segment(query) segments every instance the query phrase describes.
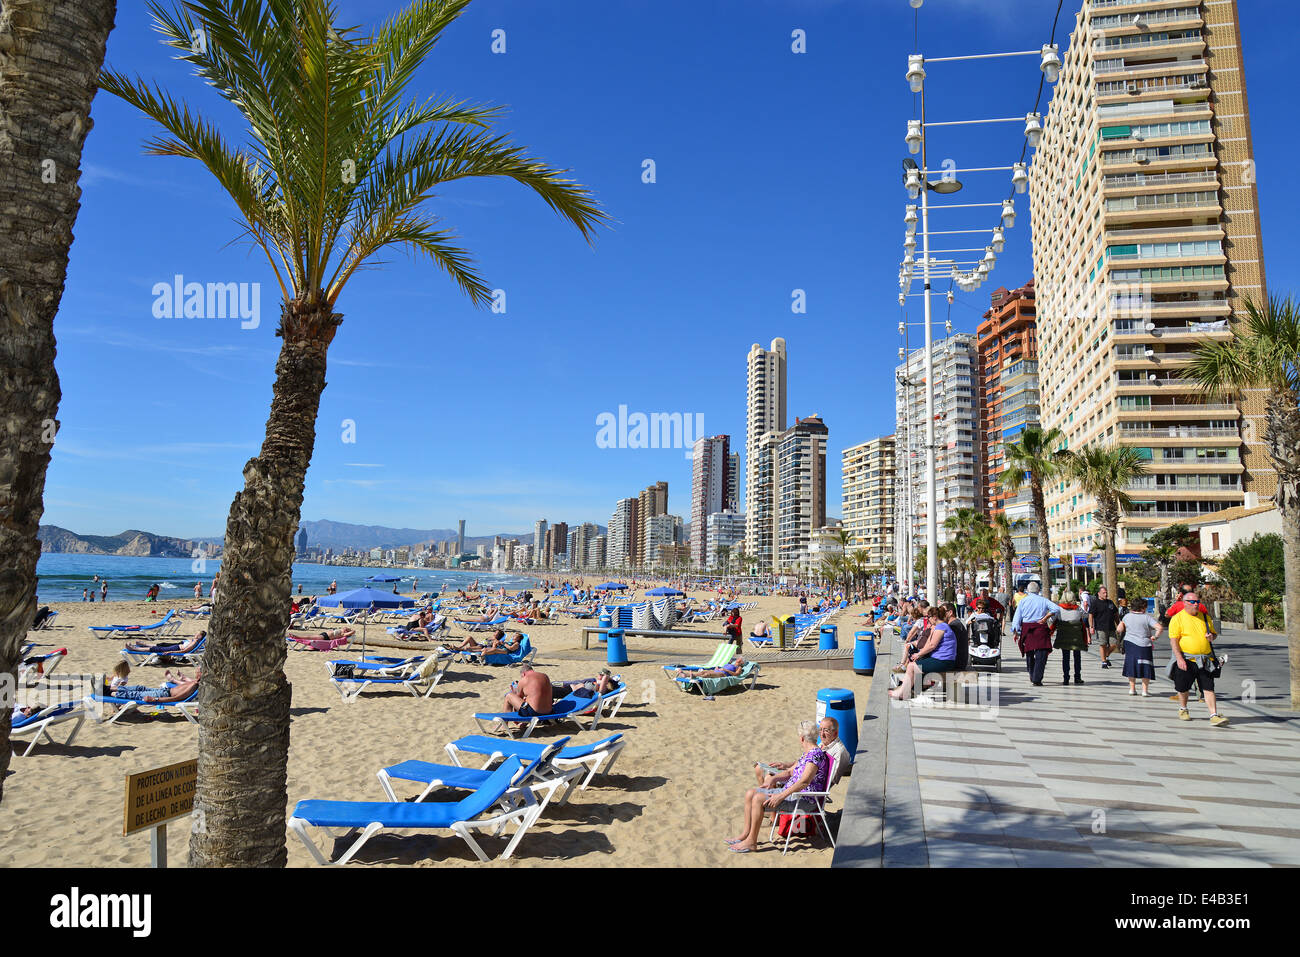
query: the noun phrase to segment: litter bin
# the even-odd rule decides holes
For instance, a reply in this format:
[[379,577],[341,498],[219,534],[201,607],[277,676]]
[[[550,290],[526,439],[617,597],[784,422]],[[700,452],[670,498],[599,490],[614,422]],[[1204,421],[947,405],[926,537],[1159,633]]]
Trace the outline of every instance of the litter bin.
[[783,650],[793,644],[795,633],[794,615],[773,616],[772,623],[772,633],[778,649]]
[[614,666],[624,666],[628,664],[624,633],[624,629],[612,629],[607,632],[607,664]]
[[850,690],[842,688],[825,688],[817,692],[817,721],[828,716],[837,720],[840,737],[852,761],[855,754],[858,741],[857,721],[854,695]]
[[855,635],[854,656],[854,669],[857,674],[873,675],[876,662],[876,650],[874,636],[871,631],[856,631]]
[[837,627],[833,625],[825,625],[820,628],[819,639],[819,650],[833,650],[838,648],[837,637]]
[[601,631],[598,640],[603,643],[607,641],[607,633],[613,626],[612,619],[609,613],[602,613],[599,617],[598,624]]

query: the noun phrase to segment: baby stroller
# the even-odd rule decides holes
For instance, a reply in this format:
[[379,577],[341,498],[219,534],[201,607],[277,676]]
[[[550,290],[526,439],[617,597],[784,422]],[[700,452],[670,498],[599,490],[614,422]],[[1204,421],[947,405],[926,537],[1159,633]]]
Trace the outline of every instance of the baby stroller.
[[1001,663],[1001,629],[998,620],[991,618],[972,618],[967,623],[970,637],[969,658],[969,669],[978,672],[999,672]]

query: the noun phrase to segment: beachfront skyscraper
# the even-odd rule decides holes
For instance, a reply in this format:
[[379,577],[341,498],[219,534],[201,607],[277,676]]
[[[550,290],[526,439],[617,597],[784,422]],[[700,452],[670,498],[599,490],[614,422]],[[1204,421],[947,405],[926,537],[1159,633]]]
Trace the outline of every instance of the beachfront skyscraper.
[[463,554],[465,550],[465,530],[466,520],[460,519],[458,523],[457,554]]
[[1005,512],[1010,521],[1025,523],[1014,530],[1014,548],[1018,555],[1037,554],[1037,539],[1029,486],[1014,494],[1004,492],[998,481],[1006,469],[1004,445],[1015,440],[1026,427],[1040,425],[1040,407],[1035,292],[1032,278],[1025,286],[1011,291],[1001,287],[991,294],[991,305],[977,329],[978,375],[980,398],[979,452],[982,474],[981,500],[989,516]]
[[535,525],[532,554],[536,564],[538,558],[544,554],[545,550],[545,543],[548,526],[547,520],[543,518],[536,521]]
[[795,425],[781,433],[777,449],[777,490],[775,514],[776,522],[775,540],[776,544],[775,570],[796,569],[807,559],[814,530],[826,524],[826,453],[828,429],[819,416],[813,415],[797,420]]
[[730,451],[730,438],[727,434],[701,438],[695,442],[693,453],[690,540],[692,562],[702,566],[708,563],[707,542],[707,520],[709,515],[730,508],[734,510],[736,494],[732,484],[736,476],[734,465],[736,458]]
[[644,564],[649,561],[648,535],[649,521],[655,516],[665,514],[667,510],[668,492],[668,482],[660,481],[648,487],[640,493],[634,524],[635,533],[633,539],[633,561]]
[[851,551],[863,553],[872,567],[894,567],[895,512],[894,507],[895,487],[895,438],[891,435],[873,439],[842,451],[842,475],[843,527],[852,537]]
[[[747,358],[746,454],[746,486],[744,492],[746,504],[757,491],[761,494],[770,493],[770,487],[760,487],[760,445],[764,434],[785,431],[787,418],[787,399],[786,376],[787,360],[785,339],[772,339],[770,350],[764,350],[756,343],[752,345]],[[771,548],[770,533],[754,524],[767,519],[760,509],[747,505],[747,550],[756,555],[766,546],[770,559]]]
[[[979,399],[974,380],[978,364],[976,335],[956,334],[934,342],[932,350],[935,391],[934,409],[935,467],[938,543],[947,542],[948,534],[942,525],[949,514],[960,508],[979,508],[982,473],[979,467],[977,439]],[[926,431],[925,349],[917,349],[896,370],[896,428],[895,437],[897,477],[895,507],[898,518],[894,548],[902,550],[900,565],[906,565],[909,556],[915,557],[926,540],[927,486],[925,445]]]
[[638,499],[629,497],[618,501],[609,523],[605,562],[608,567],[617,568],[630,564],[634,561],[635,553],[633,546],[637,525]]
[[747,569],[742,570],[736,559],[736,555],[743,544],[745,535],[745,514],[729,509],[712,513],[708,516],[706,526],[706,567],[718,567],[722,565],[719,549],[724,547],[728,548],[728,568],[747,574]]
[[[1250,125],[1236,0],[1168,0],[1143,3],[1085,0],[1077,18],[1030,179],[1044,425],[1062,429],[1068,448],[1117,442],[1137,448],[1153,469],[1129,489],[1134,505],[1121,520],[1119,550],[1136,550],[1158,527],[1242,503],[1247,490],[1266,498],[1275,488],[1275,475],[1263,448],[1265,403],[1260,391],[1247,391],[1238,402],[1205,398],[1192,383],[1178,378],[1199,342],[1229,339],[1229,323],[1241,314],[1246,297],[1261,302],[1266,294]],[[1052,549],[1056,553],[1092,551],[1098,531],[1093,502],[1065,481],[1050,487],[1046,500]]]

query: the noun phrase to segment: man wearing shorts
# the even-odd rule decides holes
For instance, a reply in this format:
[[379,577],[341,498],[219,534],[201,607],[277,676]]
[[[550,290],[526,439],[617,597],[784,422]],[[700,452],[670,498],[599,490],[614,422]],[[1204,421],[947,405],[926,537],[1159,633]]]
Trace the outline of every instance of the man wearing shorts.
[[1189,691],[1194,683],[1203,692],[1210,715],[1210,723],[1215,726],[1227,725],[1229,719],[1217,713],[1214,681],[1217,671],[1212,644],[1214,634],[1207,617],[1200,609],[1199,600],[1195,592],[1190,592],[1184,596],[1185,607],[1171,618],[1168,630],[1174,659],[1171,672],[1179,702],[1179,720],[1191,720],[1187,705]]
[[1108,660],[1109,655],[1119,649],[1116,633],[1119,610],[1109,597],[1108,590],[1103,584],[1098,590],[1096,598],[1090,601],[1087,613],[1092,637],[1097,641],[1102,662],[1101,667],[1105,669],[1113,667]]
[[523,665],[519,680],[512,685],[512,690],[506,696],[506,704],[509,709],[527,717],[531,717],[550,714],[553,706],[553,697],[552,684],[548,676],[535,670],[530,665]]

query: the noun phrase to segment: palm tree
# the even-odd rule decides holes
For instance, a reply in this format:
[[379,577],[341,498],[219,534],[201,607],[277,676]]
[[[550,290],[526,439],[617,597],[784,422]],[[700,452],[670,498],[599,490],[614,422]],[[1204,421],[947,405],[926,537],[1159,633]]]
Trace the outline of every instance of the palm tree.
[[1022,519],[1011,519],[1004,513],[996,513],[990,521],[994,545],[994,559],[1000,555],[1003,564],[1007,591],[1012,591],[1014,587],[1013,565],[1015,557],[1014,535],[1027,525]]
[[944,519],[944,528],[954,534],[950,540],[954,545],[954,557],[965,560],[972,584],[977,570],[974,566],[978,561],[976,549],[972,548],[980,527],[988,527],[984,517],[977,509],[963,507],[955,510]]
[[1251,389],[1266,390],[1266,418],[1263,438],[1278,480],[1274,498],[1282,515],[1285,568],[1285,601],[1290,670],[1292,708],[1300,711],[1300,310],[1291,298],[1270,297],[1263,309],[1250,299],[1245,302],[1246,317],[1233,327],[1231,340],[1203,343],[1183,375],[1199,384],[1210,395],[1227,396]]
[[[0,7],[0,131],[0,240],[0,429],[5,437],[0,446],[0,544],[4,570],[0,577],[0,688],[14,687],[20,648],[36,615],[36,567],[41,547],[37,537],[43,510],[44,483],[55,436],[61,391],[55,365],[54,319],[61,301],[80,196],[79,177],[83,144],[92,125],[89,115],[116,10],[115,0],[29,0]],[[10,760],[11,695],[0,695],[0,799]]]
[[999,486],[1013,494],[1019,492],[1025,485],[1029,486],[1037,531],[1039,558],[1044,594],[1049,593],[1051,586],[1050,544],[1047,524],[1044,491],[1045,486],[1061,474],[1062,462],[1053,456],[1063,439],[1060,429],[1043,430],[1035,425],[1024,429],[1016,441],[1004,444],[1004,459],[1008,465],[999,480]]
[[718,563],[723,569],[724,576],[729,576],[729,566],[731,554],[731,546],[727,545],[719,545],[716,551]]
[[429,257],[479,307],[492,302],[491,288],[449,229],[423,206],[441,184],[469,177],[503,176],[524,184],[589,241],[607,218],[588,191],[490,130],[500,111],[446,99],[404,103],[407,86],[446,28],[460,15],[470,0],[419,0],[368,35],[338,25],[329,0],[197,0],[168,12],[152,1],[150,9],[165,42],[241,114],[249,137],[237,147],[218,128],[160,89],[107,70],[101,85],[159,123],[165,132],[148,143],[150,154],[194,158],[206,168],[235,203],[246,239],[265,256],[281,292],[280,351],[264,445],[244,469],[245,486],[231,505],[225,537],[220,600],[212,613],[201,694],[197,806],[206,824],[191,835],[191,865],[282,866],[285,862],[285,811],[290,689],[283,672],[293,550],[329,348],[343,317],[335,310],[349,278],[389,249]]
[[1095,516],[1103,538],[1104,552],[1104,579],[1110,595],[1118,595],[1117,584],[1116,537],[1120,517],[1133,505],[1126,490],[1134,480],[1147,473],[1147,467],[1135,447],[1086,445],[1079,449],[1060,453],[1066,475],[1079,486],[1082,493],[1097,500]]

